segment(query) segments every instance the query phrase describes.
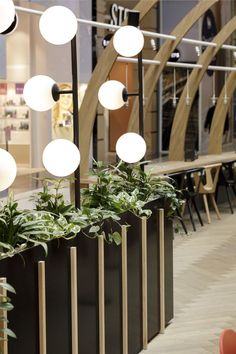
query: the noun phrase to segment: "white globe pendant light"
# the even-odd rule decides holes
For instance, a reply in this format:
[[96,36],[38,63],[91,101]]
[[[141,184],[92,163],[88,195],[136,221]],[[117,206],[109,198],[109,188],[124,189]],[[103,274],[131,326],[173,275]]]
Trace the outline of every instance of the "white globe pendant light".
[[50,142],[44,149],[42,158],[45,169],[51,174],[57,177],[65,177],[70,175],[78,168],[80,161],[80,154],[79,150],[74,143],[68,140],[64,139],[57,139]]
[[43,75],[38,75],[29,79],[26,83],[24,87],[23,94],[26,104],[31,108],[36,111],[46,111],[50,109],[54,106],[56,102],[53,97],[52,93],[52,89],[54,85],[56,85],[55,81],[51,78],[47,76]]
[[124,96],[124,92],[126,89],[124,85],[120,82],[115,80],[110,80],[101,85],[101,86],[98,92],[98,99],[102,106],[110,110],[115,110],[121,108],[125,103]]
[[70,42],[76,34],[78,27],[78,25],[76,17],[72,11],[66,7],[62,6],[52,6],[45,11],[40,18],[39,24],[39,28],[41,33],[45,40],[52,44],[57,45],[61,45]]
[[120,27],[122,28],[118,29],[114,35],[113,41],[113,45],[118,54],[125,57],[132,57],[138,54],[143,49],[144,43],[144,37],[142,33],[137,27],[131,26],[127,25],[129,26]]
[[6,189],[11,186],[15,179],[16,178],[17,168],[15,160],[10,153],[5,150],[0,148],[0,191],[2,191]]
[[121,136],[117,141],[116,146],[116,152],[119,158],[125,162],[130,163],[135,163],[139,161],[145,156],[146,150],[146,145],[145,141],[140,135],[136,133],[130,132],[131,133],[126,133]]
[[2,33],[6,31],[11,26],[14,21],[15,17],[15,9],[14,4],[12,0],[1,0],[0,3],[0,33]]

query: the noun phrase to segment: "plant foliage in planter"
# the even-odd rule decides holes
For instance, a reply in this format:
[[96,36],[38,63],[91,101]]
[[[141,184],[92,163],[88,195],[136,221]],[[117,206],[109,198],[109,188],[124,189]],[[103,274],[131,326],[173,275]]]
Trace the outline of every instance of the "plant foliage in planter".
[[[14,332],[8,328],[7,324],[8,322],[7,318],[5,316],[1,315],[0,317],[0,321],[2,325],[0,331],[0,340],[1,342],[7,340],[8,336],[13,338],[17,338]],[[0,299],[0,309],[1,313],[7,312],[12,310],[14,307],[11,302],[11,298],[7,295],[3,295],[1,290]],[[11,293],[16,293],[14,288],[9,284],[5,282],[0,282],[0,289],[3,290],[3,289]],[[2,354],[1,351],[0,349],[0,354]]]
[[[73,204],[66,203],[61,190],[64,186],[65,179],[56,179],[50,178],[44,180],[42,192],[32,195],[35,206],[34,210],[19,210],[17,202],[10,196],[6,204],[1,206],[0,211],[0,259],[21,252],[30,247],[41,245],[47,254],[47,242],[58,237],[70,238],[74,237],[81,231],[85,235],[91,238],[103,236],[108,243],[114,242],[118,245],[121,241],[121,236],[117,231],[113,231],[113,223],[120,223],[120,214],[129,211],[138,216],[150,216],[152,211],[144,206],[149,202],[158,199],[164,200],[167,211],[167,216],[171,217],[175,216],[176,208],[180,208],[182,204],[180,194],[169,181],[152,175],[143,171],[139,165],[131,165],[121,162],[116,166],[111,165],[106,166],[101,162],[94,162],[93,174],[97,177],[97,182],[82,190],[82,206],[81,210],[75,208]],[[104,222],[111,228],[106,234],[103,230]]]
[[92,173],[97,177],[97,183],[83,190],[83,205],[90,208],[100,207],[120,213],[128,210],[131,211],[138,216],[150,216],[151,211],[148,209],[144,209],[145,204],[153,200],[160,199],[164,199],[167,210],[167,215],[170,217],[174,217],[177,208],[181,208],[182,204],[181,193],[166,179],[156,176],[152,176],[151,173],[147,173],[141,169],[141,165],[132,165],[121,162],[116,166],[106,166],[101,162],[95,162],[95,166]]

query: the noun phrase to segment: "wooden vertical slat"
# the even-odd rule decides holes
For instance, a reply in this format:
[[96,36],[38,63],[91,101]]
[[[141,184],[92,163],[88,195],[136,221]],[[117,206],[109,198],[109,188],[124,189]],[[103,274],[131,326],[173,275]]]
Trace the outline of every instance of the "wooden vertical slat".
[[105,289],[104,268],[104,238],[99,236],[98,241],[98,284],[99,290],[98,288],[99,294],[99,354],[105,354]]
[[71,334],[72,354],[78,354],[78,304],[77,299],[78,295],[77,278],[77,248],[75,247],[71,247],[70,250],[70,260],[71,282]]
[[143,331],[143,349],[147,349],[148,343],[148,325],[147,304],[147,219],[146,217],[142,217],[141,221],[142,225],[142,311]]
[[46,354],[47,352],[47,348],[46,327],[46,299],[45,278],[45,262],[43,261],[39,261],[38,264],[38,290],[39,310],[39,354]]
[[[8,354],[8,340],[7,335],[4,335],[4,340],[0,341],[0,352],[3,354]],[[0,329],[5,329],[7,327],[7,323],[4,321],[0,321]],[[4,296],[7,296],[7,292],[6,289],[0,288],[0,294]],[[0,317],[4,317],[7,318],[7,311],[0,311]],[[6,283],[6,278],[4,277],[2,278],[0,278],[0,282],[5,283]]]
[[127,227],[126,225],[122,225],[121,229],[122,233],[122,245],[121,249],[122,255],[122,324],[123,344],[123,354],[128,354],[128,289],[127,268]]
[[159,209],[159,247],[160,267],[160,333],[164,333],[165,331],[165,265],[164,244],[164,209]]

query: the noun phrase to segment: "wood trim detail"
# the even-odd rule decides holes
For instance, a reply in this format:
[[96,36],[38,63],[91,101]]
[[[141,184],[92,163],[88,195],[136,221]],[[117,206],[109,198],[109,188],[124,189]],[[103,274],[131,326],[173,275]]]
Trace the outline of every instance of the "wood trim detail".
[[[198,64],[202,65],[202,68],[194,68],[191,73],[188,80],[188,89],[186,84],[185,86],[176,109],[171,132],[169,151],[169,160],[184,160],[184,153],[185,139],[188,120],[194,98],[198,89],[200,83],[209,65],[220,49],[222,45],[230,36],[236,28],[236,16],[234,16],[220,31],[214,38],[213,41],[217,44],[216,47],[207,47],[202,55],[201,54],[197,63]],[[189,95],[191,98],[190,104],[186,105],[185,99],[187,95],[187,90],[189,90]]]
[[127,268],[127,226],[122,224],[121,228],[122,238],[121,250],[122,254],[122,317],[123,347],[123,354],[128,354],[128,289]]
[[[0,343],[0,352],[3,354],[8,354],[8,344],[7,335],[4,335],[4,340],[1,340]],[[0,321],[0,329],[5,329],[7,327],[7,323],[3,321]],[[6,289],[0,288],[0,295],[7,296],[7,292]],[[4,317],[7,318],[7,311],[0,310],[0,317]],[[7,279],[5,277],[1,277],[3,278],[0,278],[0,282],[5,283],[7,282]]]
[[[229,75],[223,88],[222,89],[216,105],[212,121],[210,132],[208,148],[208,154],[222,154],[222,145],[224,129],[225,120],[226,120],[227,113],[229,109],[233,94],[236,87],[236,72],[232,71]],[[226,84],[227,90],[227,94],[228,98],[227,103],[224,103],[225,87]]]
[[102,236],[98,238],[98,282],[99,290],[98,288],[99,294],[99,354],[105,354],[105,290],[104,269],[104,239]]
[[[113,65],[118,55],[117,54],[113,46],[113,42],[112,39],[107,48],[103,52],[93,72],[80,108],[80,140],[81,144],[80,148],[81,156],[81,176],[86,177],[88,173],[88,160],[90,145],[90,143],[98,102],[97,94],[100,87],[106,80]],[[134,8],[134,10],[140,11],[140,21],[159,0],[140,0],[138,4]]]
[[71,338],[72,350],[72,354],[78,354],[78,300],[77,275],[77,248],[75,247],[70,247],[70,261],[71,283]]
[[[145,119],[148,119],[148,114],[152,101],[153,94],[156,88],[156,85],[169,58],[171,54],[181,41],[183,37],[200,17],[215,3],[219,0],[201,0],[193,9],[189,11],[187,15],[181,20],[172,32],[171,35],[176,36],[176,40],[166,40],[156,55],[155,54],[154,60],[158,60],[161,62],[159,66],[154,65],[150,65],[146,72],[144,80],[145,94],[145,98],[144,115]],[[128,131],[133,131],[138,132],[138,120],[137,120],[139,108],[139,103],[137,97],[134,101],[133,107],[130,118],[128,127]]]
[[142,238],[142,312],[143,332],[143,349],[147,349],[148,345],[148,316],[147,291],[147,220],[146,216],[141,218]]
[[47,347],[46,328],[46,298],[45,277],[45,262],[43,261],[39,261],[38,264],[38,294],[39,314],[39,354],[47,354]]
[[165,252],[164,247],[165,249],[164,238],[164,209],[159,209],[159,216],[158,214],[159,220],[159,245],[160,273],[160,332],[162,335],[165,331]]

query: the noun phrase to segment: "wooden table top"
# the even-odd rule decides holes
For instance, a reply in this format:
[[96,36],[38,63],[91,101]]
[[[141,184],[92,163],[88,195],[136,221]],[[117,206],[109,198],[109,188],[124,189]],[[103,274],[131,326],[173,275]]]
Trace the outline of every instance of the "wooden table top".
[[204,166],[222,162],[226,162],[236,160],[236,153],[233,151],[229,152],[226,152],[219,155],[203,155],[199,156],[199,158],[193,161],[164,161],[158,162],[160,161],[154,161],[151,163],[145,166],[145,171],[150,172],[154,175],[160,175],[187,170],[193,168],[202,167]]

